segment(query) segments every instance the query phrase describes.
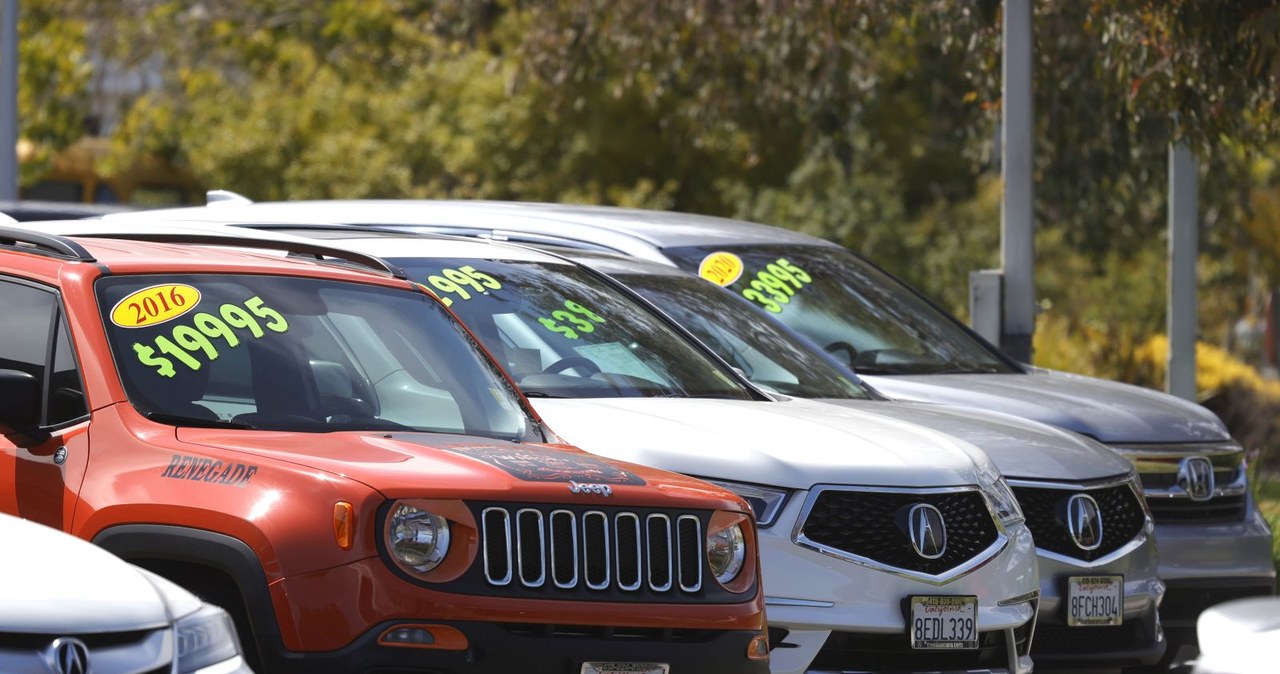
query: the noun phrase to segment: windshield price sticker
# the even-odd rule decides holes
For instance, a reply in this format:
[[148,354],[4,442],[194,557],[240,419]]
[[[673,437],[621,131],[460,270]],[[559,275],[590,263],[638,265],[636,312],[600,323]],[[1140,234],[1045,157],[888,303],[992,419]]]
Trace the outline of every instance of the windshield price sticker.
[[132,347],[140,362],[154,369],[161,376],[172,377],[176,374],[174,359],[194,372],[202,367],[202,361],[213,361],[219,357],[219,346],[212,340],[221,339],[229,349],[238,346],[246,333],[256,339],[264,336],[268,330],[278,333],[286,332],[289,327],[283,315],[267,306],[260,297],[254,296],[244,301],[243,306],[231,303],[222,304],[218,309],[218,315],[202,312],[194,315],[190,324],[177,325],[166,335],[157,336],[152,345],[134,343]]
[[538,317],[538,322],[552,332],[560,334],[569,339],[578,339],[580,333],[590,333],[594,331],[596,324],[603,324],[605,319],[583,305],[571,300],[566,300],[562,303],[565,309],[558,309],[552,312],[550,317]]
[[700,263],[698,273],[703,278],[721,286],[730,286],[742,276],[744,265],[740,257],[732,253],[721,251],[717,251],[706,256]]
[[187,284],[161,284],[135,291],[118,302],[110,313],[111,322],[119,327],[130,328],[147,327],[175,319],[195,308],[201,297],[199,290]]
[[758,271],[748,282],[748,287],[742,290],[743,297],[759,304],[768,311],[775,313],[782,313],[784,307],[797,292],[812,281],[812,277],[801,268],[791,263],[785,258],[780,258],[766,265],[764,269]]
[[1123,576],[1082,576],[1069,578],[1066,610],[1068,627],[1076,627],[1109,626],[1120,625],[1123,619]]
[[464,301],[485,293],[489,290],[498,290],[502,288],[501,283],[491,275],[478,271],[471,265],[455,268],[442,269],[439,274],[428,276],[426,280],[429,285],[419,284],[430,291],[447,307],[452,306],[455,297]]
[[912,649],[942,650],[978,649],[977,600],[976,596],[912,596],[910,602],[910,640]]
[[581,667],[580,674],[669,674],[670,668],[668,664],[662,663],[618,662],[586,662]]

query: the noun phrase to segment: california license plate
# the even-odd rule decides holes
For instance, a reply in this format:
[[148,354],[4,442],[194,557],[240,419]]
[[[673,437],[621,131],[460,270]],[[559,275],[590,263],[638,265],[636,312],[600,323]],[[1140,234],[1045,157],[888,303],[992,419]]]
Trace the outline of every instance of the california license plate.
[[912,649],[943,649],[950,650],[978,648],[977,598],[973,596],[912,596],[910,600],[910,640]]
[[580,674],[669,674],[670,665],[663,663],[622,662],[586,662],[581,666]]
[[1080,576],[1068,578],[1067,607],[1067,625],[1072,627],[1095,626],[1111,626],[1121,624],[1123,616],[1123,576]]

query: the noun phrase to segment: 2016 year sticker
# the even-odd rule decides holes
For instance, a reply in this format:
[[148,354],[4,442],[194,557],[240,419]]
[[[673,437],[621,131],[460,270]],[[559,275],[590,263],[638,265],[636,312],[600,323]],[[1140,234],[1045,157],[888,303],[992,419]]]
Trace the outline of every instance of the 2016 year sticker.
[[201,291],[187,284],[160,284],[139,290],[125,297],[114,306],[110,314],[111,321],[119,327],[132,328],[147,327],[175,319],[194,309],[201,299]]

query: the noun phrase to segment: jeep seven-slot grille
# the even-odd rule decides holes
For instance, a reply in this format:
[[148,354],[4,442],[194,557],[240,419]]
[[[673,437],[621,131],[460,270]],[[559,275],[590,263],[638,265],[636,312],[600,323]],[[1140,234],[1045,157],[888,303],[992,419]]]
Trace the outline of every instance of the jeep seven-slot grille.
[[[892,567],[932,575],[942,574],[975,558],[997,541],[999,536],[993,517],[981,493],[971,490],[936,492],[877,492],[853,490],[825,489],[816,497],[804,522],[802,537],[813,543]],[[916,552],[907,533],[907,519],[910,509],[917,504],[933,505],[941,513],[946,531],[946,546],[942,556],[930,560]]]
[[[1119,485],[1090,489],[1046,488],[1015,485],[1013,490],[1026,518],[1026,523],[1038,548],[1085,561],[1094,561],[1114,552],[1133,540],[1142,531],[1146,518],[1139,496],[1127,482]],[[1077,545],[1070,535],[1067,524],[1067,502],[1074,494],[1087,494],[1095,500],[1102,518],[1103,529],[1101,542],[1095,550],[1086,550]]]
[[556,506],[503,504],[483,506],[479,512],[482,551],[480,563],[484,586],[526,596],[577,598],[585,594],[607,599],[645,601],[660,597],[704,597],[704,515],[685,512],[613,508],[569,508]]

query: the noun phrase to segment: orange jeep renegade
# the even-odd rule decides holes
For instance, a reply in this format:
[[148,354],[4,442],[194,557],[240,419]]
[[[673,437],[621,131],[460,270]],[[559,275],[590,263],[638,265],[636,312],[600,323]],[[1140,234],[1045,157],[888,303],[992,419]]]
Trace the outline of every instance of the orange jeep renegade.
[[0,509],[68,531],[193,590],[233,614],[248,658],[261,672],[542,672],[558,674],[768,672],[768,656],[753,523],[747,504],[726,491],[692,478],[598,457],[560,443],[446,307],[380,260],[318,246],[235,240],[237,246],[287,247],[312,259],[190,245],[57,237],[5,227],[0,240]]

